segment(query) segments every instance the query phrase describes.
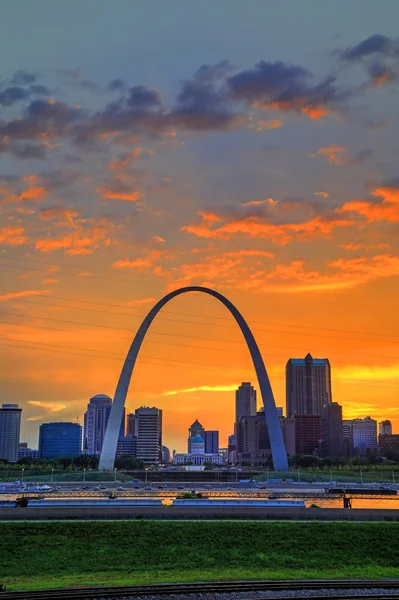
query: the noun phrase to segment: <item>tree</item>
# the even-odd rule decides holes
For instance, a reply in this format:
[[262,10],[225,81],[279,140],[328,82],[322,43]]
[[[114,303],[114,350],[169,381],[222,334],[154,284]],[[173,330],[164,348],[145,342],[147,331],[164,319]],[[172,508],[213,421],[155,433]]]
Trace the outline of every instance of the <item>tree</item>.
[[142,470],[144,467],[144,462],[131,455],[122,455],[121,457],[117,457],[115,461],[115,468],[119,470]]
[[64,470],[66,469],[72,465],[73,459],[70,457],[59,457],[57,461],[60,467],[61,466]]

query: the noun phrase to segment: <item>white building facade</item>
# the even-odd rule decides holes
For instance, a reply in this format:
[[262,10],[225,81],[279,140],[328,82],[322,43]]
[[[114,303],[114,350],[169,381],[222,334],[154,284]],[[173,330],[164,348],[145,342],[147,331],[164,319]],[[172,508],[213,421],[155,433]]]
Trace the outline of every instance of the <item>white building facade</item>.
[[205,453],[205,443],[203,438],[199,434],[191,439],[191,453],[175,453],[173,457],[173,463],[177,465],[182,465],[191,464],[195,466],[202,466],[208,463],[219,465],[224,465],[224,460],[223,456],[217,453]]

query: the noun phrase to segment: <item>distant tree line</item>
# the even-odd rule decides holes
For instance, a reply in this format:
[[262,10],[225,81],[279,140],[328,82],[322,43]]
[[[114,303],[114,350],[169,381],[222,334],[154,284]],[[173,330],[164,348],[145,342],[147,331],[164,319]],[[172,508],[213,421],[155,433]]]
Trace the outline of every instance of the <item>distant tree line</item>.
[[[74,457],[42,458],[34,459],[30,457],[22,457],[15,463],[11,463],[5,459],[0,459],[0,470],[16,470],[20,469],[44,471],[59,470],[71,471],[74,470],[98,470],[99,457],[95,455],[82,454]],[[144,463],[133,456],[129,455],[124,455],[115,459],[115,468],[119,470],[140,470],[144,468]]]

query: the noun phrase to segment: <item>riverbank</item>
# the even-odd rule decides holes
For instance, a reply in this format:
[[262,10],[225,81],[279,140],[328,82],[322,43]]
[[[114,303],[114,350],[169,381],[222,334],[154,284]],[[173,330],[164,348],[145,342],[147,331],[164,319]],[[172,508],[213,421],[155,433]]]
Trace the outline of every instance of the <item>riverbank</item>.
[[239,522],[226,522],[98,521],[94,522],[62,522],[0,523],[0,563],[1,583],[6,583],[9,589],[34,589],[80,585],[121,584],[257,578],[270,579],[325,578],[399,578],[399,523]]

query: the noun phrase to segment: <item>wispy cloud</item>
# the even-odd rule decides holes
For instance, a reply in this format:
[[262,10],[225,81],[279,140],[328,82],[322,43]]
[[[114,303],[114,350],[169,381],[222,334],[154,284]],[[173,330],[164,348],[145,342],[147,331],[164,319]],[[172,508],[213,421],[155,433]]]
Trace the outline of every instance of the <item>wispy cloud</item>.
[[23,291],[18,291],[6,293],[7,294],[0,295],[0,301],[5,301],[23,297],[28,296],[40,296],[49,293],[49,290],[21,290]]
[[229,392],[234,391],[238,388],[239,384],[237,383],[233,383],[235,384],[225,385],[208,386],[206,385],[176,390],[172,390],[162,393],[162,396],[172,396],[180,394],[197,392],[201,391],[206,392]]

